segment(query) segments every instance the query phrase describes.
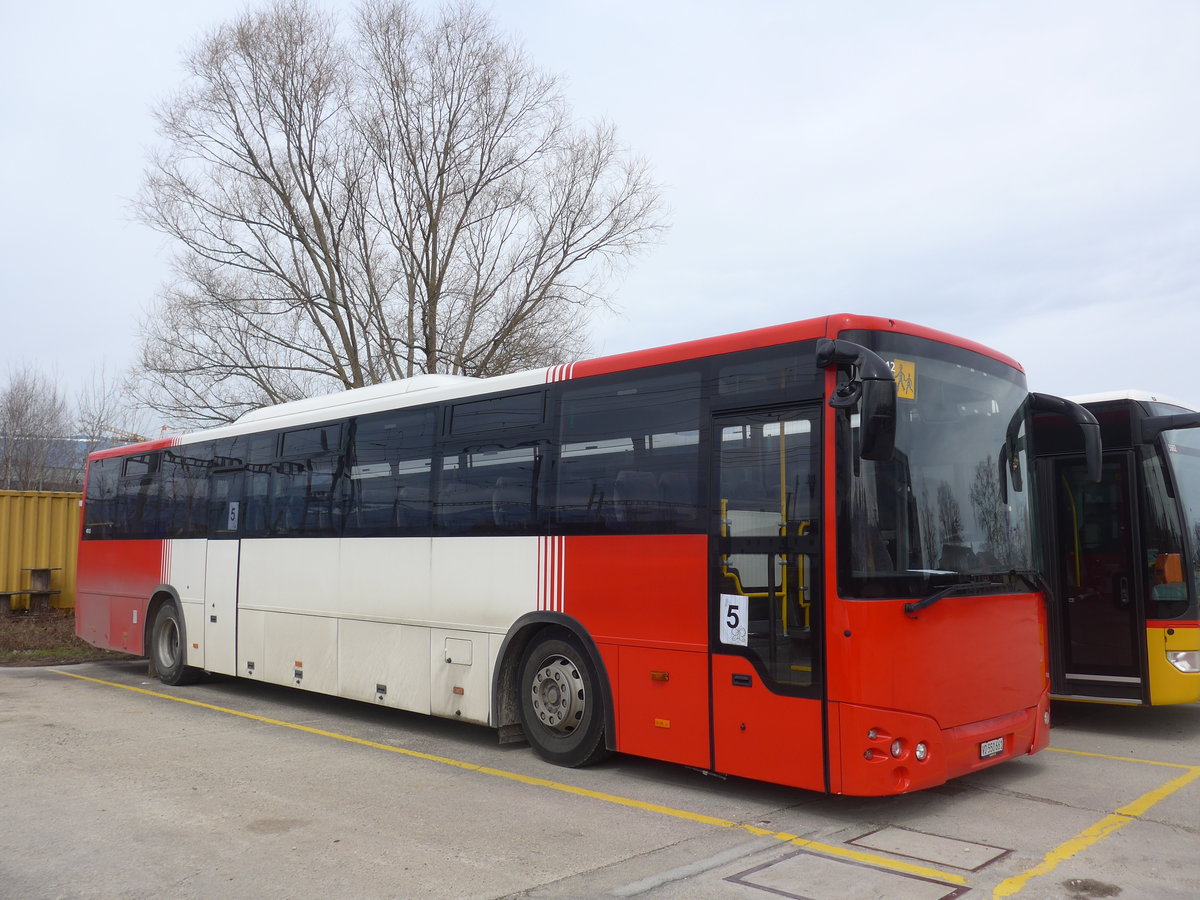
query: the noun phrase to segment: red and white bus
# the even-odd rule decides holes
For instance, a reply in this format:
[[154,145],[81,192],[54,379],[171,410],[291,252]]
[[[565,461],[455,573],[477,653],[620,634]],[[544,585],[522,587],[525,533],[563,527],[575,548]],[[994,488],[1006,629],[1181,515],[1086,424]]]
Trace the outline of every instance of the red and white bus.
[[504,741],[525,739],[548,761],[581,766],[615,750],[716,772],[834,793],[875,796],[923,788],[1046,746],[1049,719],[1044,600],[1035,582],[1025,429],[1037,401],[1015,361],[967,340],[890,319],[840,315],[489,379],[428,376],[255,410],[228,427],[96,453],[90,459],[79,557],[77,632],[93,644],[149,657],[152,673],[174,685],[211,671],[492,726]]

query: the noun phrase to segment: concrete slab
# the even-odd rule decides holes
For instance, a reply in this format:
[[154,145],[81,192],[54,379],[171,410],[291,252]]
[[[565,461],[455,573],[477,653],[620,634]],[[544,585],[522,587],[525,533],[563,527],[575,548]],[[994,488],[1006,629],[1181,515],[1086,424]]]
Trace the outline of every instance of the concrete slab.
[[848,841],[851,845],[898,855],[940,866],[946,866],[975,872],[1008,853],[1007,849],[939,836],[896,826],[889,826]]
[[958,887],[804,852],[800,852],[782,859],[730,877],[727,881],[764,889],[763,900],[772,895],[805,900],[878,900],[883,897],[892,900],[948,900],[961,894]]

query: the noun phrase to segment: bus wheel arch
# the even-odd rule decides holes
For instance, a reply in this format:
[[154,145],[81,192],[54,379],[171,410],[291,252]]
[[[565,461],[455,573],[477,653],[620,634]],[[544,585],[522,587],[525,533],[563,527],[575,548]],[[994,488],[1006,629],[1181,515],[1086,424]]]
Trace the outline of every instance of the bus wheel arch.
[[[561,765],[580,766],[596,762],[615,749],[615,717],[611,684],[599,650],[579,621],[561,613],[541,612],[524,615],[511,628],[502,645],[494,678],[493,692],[496,721],[502,743],[525,739],[544,758]],[[589,734],[580,739],[564,739],[565,730],[534,725],[530,706],[533,675],[529,670],[532,654],[540,654],[539,663],[554,658],[551,664],[563,676],[572,665],[580,667],[586,690],[583,712],[588,718]]]
[[149,662],[149,674],[168,685],[183,685],[195,683],[202,676],[202,669],[186,665],[187,653],[187,635],[181,602],[173,590],[163,587],[153,595],[147,609],[143,647]]

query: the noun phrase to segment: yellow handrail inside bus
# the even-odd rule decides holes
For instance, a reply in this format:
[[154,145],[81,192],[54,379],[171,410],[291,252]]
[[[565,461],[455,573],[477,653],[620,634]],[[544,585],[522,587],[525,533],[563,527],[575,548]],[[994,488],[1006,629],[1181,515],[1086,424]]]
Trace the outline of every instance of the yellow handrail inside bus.
[[[787,554],[772,554],[768,565],[775,565],[777,560],[782,562],[780,584],[777,593],[780,604],[781,623],[785,636],[791,626],[788,606],[789,586],[789,577],[795,578],[797,583],[797,604],[803,619],[802,628],[811,628],[811,603],[803,597],[808,581],[805,570],[807,560],[797,563],[795,576],[790,575]],[[788,537],[788,521],[786,420],[779,420],[778,429],[779,536]],[[721,554],[721,569],[723,577],[732,581],[738,594],[754,598],[765,598],[773,602],[774,598],[769,592],[751,593],[745,591],[737,574],[729,568],[729,554]],[[723,539],[730,536],[729,503],[728,498],[721,498],[721,508],[720,534]],[[797,536],[803,536],[811,523],[806,521],[797,524]]]

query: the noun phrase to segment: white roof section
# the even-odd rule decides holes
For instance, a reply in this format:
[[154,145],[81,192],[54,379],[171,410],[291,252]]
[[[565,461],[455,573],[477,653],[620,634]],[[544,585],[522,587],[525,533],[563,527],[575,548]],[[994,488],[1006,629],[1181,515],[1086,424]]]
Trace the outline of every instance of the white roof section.
[[415,376],[411,378],[265,407],[245,413],[231,424],[189,434],[180,438],[180,443],[191,443],[197,441],[317,423],[406,407],[475,396],[524,387],[543,386],[547,383],[547,369],[537,369],[523,372],[486,378],[440,374]]
[[1103,392],[1069,397],[1075,402],[1082,404],[1108,402],[1123,400],[1129,400],[1143,402],[1156,402],[1176,406],[1186,410],[1192,410],[1188,405],[1176,399],[1160,393],[1134,389],[1127,389],[1118,391]]
[[411,393],[461,385],[467,382],[477,382],[482,379],[445,374],[430,374],[343,391],[338,393],[296,400],[249,411],[236,420],[236,424],[262,422],[276,418],[300,415],[310,411],[329,411],[331,415],[340,415],[331,411],[341,407],[377,400],[402,398]]

